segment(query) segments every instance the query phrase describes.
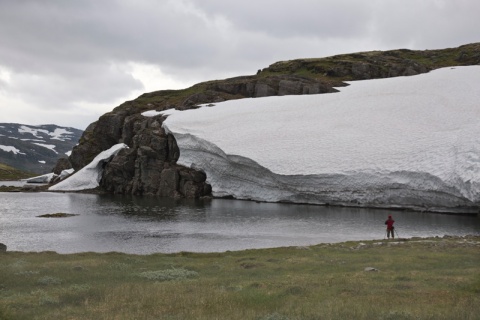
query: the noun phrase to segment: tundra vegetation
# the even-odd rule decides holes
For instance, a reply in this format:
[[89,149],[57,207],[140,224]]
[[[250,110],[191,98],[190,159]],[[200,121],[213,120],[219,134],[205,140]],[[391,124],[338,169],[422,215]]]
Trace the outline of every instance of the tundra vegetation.
[[24,179],[29,178],[35,175],[35,174],[22,171],[14,168],[5,164],[0,163],[0,187],[2,184],[1,180],[2,181],[9,181]]
[[58,254],[54,252],[0,252],[0,319],[7,319],[418,319],[477,319],[480,312],[480,236],[418,238],[404,240],[384,240],[317,245],[306,247],[290,247],[217,253],[187,253],[140,255],[116,253],[96,253]]

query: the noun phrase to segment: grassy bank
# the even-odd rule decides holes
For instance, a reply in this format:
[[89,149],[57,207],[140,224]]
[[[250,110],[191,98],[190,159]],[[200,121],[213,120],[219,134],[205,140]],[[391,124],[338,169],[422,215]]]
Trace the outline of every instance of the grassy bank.
[[0,187],[1,185],[1,181],[12,180],[18,180],[33,177],[35,174],[22,171],[19,170],[5,164],[1,163],[0,164]]
[[[480,319],[480,237],[448,238],[412,239],[405,241],[377,241],[324,244],[308,247],[294,247],[205,254],[190,253],[141,255],[87,253],[62,255],[51,252],[35,253],[8,252],[0,254],[0,319],[270,319]],[[370,266],[375,271],[365,271]]]

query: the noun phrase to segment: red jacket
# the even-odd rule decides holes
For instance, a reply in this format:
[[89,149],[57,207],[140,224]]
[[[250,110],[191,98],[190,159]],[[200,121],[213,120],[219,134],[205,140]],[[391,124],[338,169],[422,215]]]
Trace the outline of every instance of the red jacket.
[[392,229],[394,228],[393,225],[395,221],[392,218],[388,218],[385,222],[386,226],[387,224],[387,229],[391,230]]

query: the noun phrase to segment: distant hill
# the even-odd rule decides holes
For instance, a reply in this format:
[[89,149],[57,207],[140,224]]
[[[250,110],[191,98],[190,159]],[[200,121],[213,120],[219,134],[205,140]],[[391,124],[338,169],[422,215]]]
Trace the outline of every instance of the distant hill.
[[0,163],[0,181],[11,180],[16,180],[28,178],[33,176],[35,174],[25,172],[14,168],[10,166]]
[[78,142],[83,132],[82,130],[69,127],[62,127],[52,124],[35,126],[13,123],[0,123],[0,163],[5,164],[18,170],[40,174],[51,172],[58,159],[67,157],[72,149]]

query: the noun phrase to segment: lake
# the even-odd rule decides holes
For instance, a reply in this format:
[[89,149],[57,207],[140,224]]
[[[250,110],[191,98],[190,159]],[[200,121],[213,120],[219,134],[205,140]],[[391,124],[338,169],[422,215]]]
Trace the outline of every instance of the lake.
[[[403,211],[394,211],[375,209],[347,208],[271,203],[221,199],[205,200],[179,200],[144,197],[45,192],[41,193],[0,193],[0,242],[6,244],[9,251],[55,251],[61,253],[92,252],[106,252],[113,251],[138,254],[167,253],[184,251],[199,252],[221,252],[231,250],[288,246],[303,246],[321,243],[343,242],[349,240],[383,240],[385,236],[384,222],[389,214],[393,214],[398,235],[402,238],[453,235],[480,235],[480,218],[476,216],[461,216]],[[79,215],[67,218],[41,218],[36,216],[58,212]]]

